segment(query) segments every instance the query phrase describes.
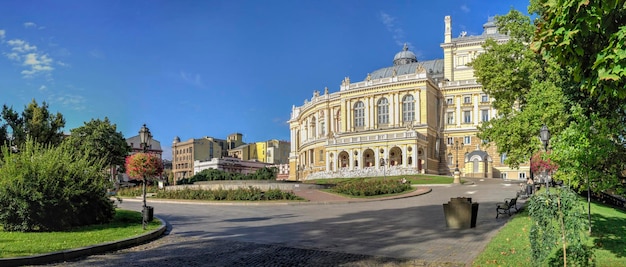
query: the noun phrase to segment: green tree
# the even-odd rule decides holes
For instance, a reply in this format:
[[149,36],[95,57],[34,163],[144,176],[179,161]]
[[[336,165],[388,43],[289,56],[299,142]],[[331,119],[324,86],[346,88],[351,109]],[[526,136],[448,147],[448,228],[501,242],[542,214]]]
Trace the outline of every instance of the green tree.
[[98,119],[85,122],[83,126],[71,130],[71,136],[65,140],[70,144],[83,153],[94,159],[102,159],[106,166],[124,166],[126,158],[131,150],[131,148],[127,143],[122,133],[117,131],[116,124],[112,124],[106,116],[103,120]]
[[544,59],[531,50],[528,44],[533,36],[533,27],[529,17],[515,10],[511,10],[507,15],[495,17],[499,32],[508,33],[510,38],[507,42],[499,43],[492,39],[488,39],[484,45],[485,53],[480,54],[471,64],[479,83],[483,85],[483,91],[494,98],[493,106],[498,110],[498,117],[482,124],[479,128],[478,136],[482,139],[496,143],[498,152],[507,154],[506,163],[513,167],[517,167],[522,163],[527,162],[530,158],[540,147],[539,141],[537,137],[542,124],[548,124],[553,131],[564,128],[567,116],[565,101],[560,85],[566,82],[561,78],[563,74],[553,62]]
[[592,190],[597,191],[613,188],[621,183],[617,175],[626,167],[622,160],[626,155],[626,103],[626,45],[626,1],[620,0],[594,1],[568,0],[531,0],[529,11],[537,14],[537,28],[532,47],[544,57],[554,60],[560,67],[566,71],[570,80],[569,86],[563,86],[563,90],[571,116],[567,121],[567,126],[563,132],[557,131],[552,144],[555,152],[551,154],[562,169],[557,176],[582,189],[590,186]]
[[626,0],[606,0],[600,1],[578,0],[531,0],[530,11],[538,15],[536,36],[533,48],[554,59],[564,68],[571,69],[572,79],[579,84],[579,88],[588,92],[594,97],[601,101],[612,98],[626,99],[626,93],[626,31]]
[[[60,144],[63,139],[63,134],[62,129],[65,125],[65,120],[61,113],[52,114],[48,109],[49,107],[45,100],[40,106],[34,98],[25,108],[23,112],[20,114],[7,105],[3,105],[2,112],[2,118],[5,123],[0,128],[0,137],[3,137],[2,142],[11,144],[20,148],[29,137],[39,143],[46,144],[56,145]],[[10,127],[10,135],[8,132]]]

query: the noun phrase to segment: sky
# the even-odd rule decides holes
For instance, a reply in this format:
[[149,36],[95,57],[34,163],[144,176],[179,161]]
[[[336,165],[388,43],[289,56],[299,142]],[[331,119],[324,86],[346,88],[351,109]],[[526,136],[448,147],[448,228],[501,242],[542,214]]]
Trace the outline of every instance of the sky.
[[482,26],[490,16],[506,14],[512,7],[527,14],[528,0],[440,0],[436,1],[400,0],[373,1],[369,0],[230,0],[226,1],[176,0],[169,1],[149,0],[75,0],[23,0],[19,1],[0,1],[0,102],[20,112],[34,99],[40,104],[45,101],[51,112],[60,112],[67,122],[63,131],[67,133],[93,119],[109,118],[126,138],[136,136],[144,122],[164,149],[163,158],[171,160],[171,143],[177,135],[182,141],[207,136],[224,139],[231,133],[242,133],[244,142],[251,143],[273,139],[290,140],[288,123],[293,105],[300,106],[317,91],[337,92],[344,77],[349,77],[354,82],[364,80],[368,73],[381,68],[391,66],[394,55],[407,43],[420,61],[443,58],[444,17],[449,14],[452,19],[452,35],[457,38],[463,31],[470,35],[482,34]]

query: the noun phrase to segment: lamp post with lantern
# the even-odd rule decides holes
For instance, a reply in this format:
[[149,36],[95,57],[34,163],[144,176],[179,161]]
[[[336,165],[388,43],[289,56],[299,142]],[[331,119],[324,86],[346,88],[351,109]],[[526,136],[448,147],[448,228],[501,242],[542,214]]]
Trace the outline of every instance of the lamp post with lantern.
[[456,184],[460,184],[460,173],[458,161],[459,156],[458,155],[458,151],[463,149],[463,142],[459,142],[458,140],[455,140],[455,144],[454,144],[453,148],[456,152],[456,166],[454,172],[454,178],[453,183]]
[[[143,124],[143,125],[139,132],[140,141],[140,145],[142,146],[144,154],[145,152],[146,154],[149,150],[149,145],[151,141],[152,137],[152,135],[150,131],[146,126],[146,124]],[[148,213],[146,202],[146,183],[147,185],[146,174],[142,175],[142,182],[143,186],[142,193],[143,197],[142,216],[142,224],[144,231],[146,228],[147,218],[146,213]]]
[[[548,149],[550,136],[550,132],[547,126],[545,124],[541,127],[540,134],[540,139],[544,147],[544,150],[547,154]],[[546,185],[546,189],[548,193],[549,192],[549,188],[550,182],[551,181],[550,177],[547,173],[547,171],[544,171],[544,181]]]

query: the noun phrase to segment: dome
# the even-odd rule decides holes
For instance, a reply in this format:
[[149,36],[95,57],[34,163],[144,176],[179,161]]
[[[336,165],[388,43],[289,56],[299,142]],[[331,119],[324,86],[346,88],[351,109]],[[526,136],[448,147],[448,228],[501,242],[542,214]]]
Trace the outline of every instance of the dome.
[[180,138],[177,136],[176,135],[173,141],[174,145],[176,143],[178,143],[180,142]]
[[413,63],[417,62],[417,58],[415,54],[413,52],[409,51],[408,50],[408,46],[405,42],[403,49],[403,51],[398,52],[394,57],[393,64],[397,66],[397,65],[401,65]]

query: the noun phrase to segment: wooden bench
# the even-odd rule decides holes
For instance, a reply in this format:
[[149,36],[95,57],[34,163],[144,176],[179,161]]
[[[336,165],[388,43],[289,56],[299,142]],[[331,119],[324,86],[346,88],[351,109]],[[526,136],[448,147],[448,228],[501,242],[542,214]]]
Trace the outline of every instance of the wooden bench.
[[517,197],[511,199],[507,198],[503,201],[505,202],[497,203],[497,207],[496,209],[497,213],[496,218],[498,218],[500,214],[507,214],[511,217],[511,210],[514,209],[516,213],[518,210],[516,203],[517,201]]

